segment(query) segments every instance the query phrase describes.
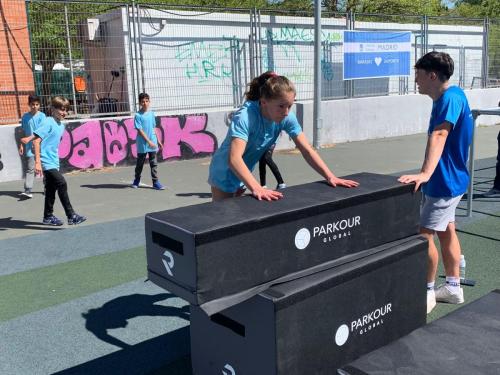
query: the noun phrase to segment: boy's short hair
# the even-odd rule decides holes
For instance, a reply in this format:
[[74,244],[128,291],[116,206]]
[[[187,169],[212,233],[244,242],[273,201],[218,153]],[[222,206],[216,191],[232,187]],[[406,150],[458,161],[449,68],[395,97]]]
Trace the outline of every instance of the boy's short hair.
[[51,106],[56,109],[64,109],[68,110],[70,106],[70,104],[69,100],[62,96],[56,96],[52,98],[51,102]]
[[35,102],[41,103],[40,97],[34,94],[28,96],[28,104],[31,104]]
[[139,102],[144,99],[146,99],[150,100],[150,98],[148,94],[146,93],[140,93],[138,97],[139,101]]
[[433,51],[426,54],[419,59],[418,60],[415,65],[415,69],[421,69],[427,72],[435,72],[441,82],[447,81],[453,75],[454,69],[454,62],[450,55],[444,52]]

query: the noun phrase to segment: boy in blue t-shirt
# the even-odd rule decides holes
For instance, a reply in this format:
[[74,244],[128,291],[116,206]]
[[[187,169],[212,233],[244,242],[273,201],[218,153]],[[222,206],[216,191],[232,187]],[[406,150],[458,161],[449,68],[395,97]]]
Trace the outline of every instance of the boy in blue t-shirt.
[[40,104],[41,102],[39,97],[35,95],[29,95],[28,99],[28,103],[30,110],[23,115],[21,121],[22,130],[24,139],[29,138],[30,140],[25,143],[21,142],[19,146],[19,154],[24,157],[25,172],[24,191],[20,195],[28,199],[33,197],[32,192],[34,181],[35,172],[34,167],[35,166],[34,155],[32,151],[32,145],[33,133],[39,126],[46,117],[44,113],[40,111]]
[[135,170],[135,177],[131,187],[135,188],[139,187],[142,171],[146,156],[149,156],[149,162],[151,171],[151,175],[154,189],[159,190],[165,190],[164,186],[158,181],[156,154],[159,148],[162,148],[162,144],[158,140],[155,129],[156,127],[156,121],[154,112],[150,110],[150,96],[146,93],[141,93],[139,96],[140,111],[134,116],[134,126],[137,131],[136,143],[137,149],[137,160]]
[[[399,181],[403,183],[416,183],[415,191],[422,185],[423,198],[421,206],[420,233],[427,238],[429,247],[429,268],[427,274],[427,313],[431,312],[437,301],[457,304],[464,303],[463,291],[460,285],[459,268],[461,249],[455,228],[455,214],[456,208],[467,188],[469,181],[467,165],[469,147],[472,139],[473,120],[466,96],[460,88],[449,84],[449,79],[453,73],[455,63],[447,53],[433,51],[420,58],[415,65],[415,80],[418,86],[419,93],[427,95],[434,101],[429,124],[427,146],[420,174],[400,176]],[[434,286],[439,257],[434,241],[434,232],[439,237],[447,283],[435,289]]]
[[[40,176],[43,173],[45,185],[45,200],[43,220],[44,225],[60,226],[64,223],[53,214],[53,208],[55,201],[55,196],[57,192],[66,214],[69,226],[79,224],[85,221],[86,217],[77,214],[73,209],[68,196],[66,180],[59,170],[59,146],[64,130],[64,125],[61,121],[65,118],[69,105],[69,101],[63,97],[55,96],[51,102],[51,117],[47,117],[34,132],[35,169],[35,173]],[[34,137],[28,137],[23,139],[25,140]]]

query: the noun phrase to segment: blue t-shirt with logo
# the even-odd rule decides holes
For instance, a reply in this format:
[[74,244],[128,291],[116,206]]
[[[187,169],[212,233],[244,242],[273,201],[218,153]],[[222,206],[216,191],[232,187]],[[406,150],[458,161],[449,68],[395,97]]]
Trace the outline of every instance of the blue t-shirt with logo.
[[63,123],[57,121],[52,117],[46,117],[39,127],[34,132],[41,140],[41,159],[42,169],[45,171],[53,169],[59,169],[59,158],[58,149],[65,127]]
[[230,145],[233,138],[239,138],[247,142],[243,156],[243,160],[248,168],[252,170],[266,150],[274,144],[283,129],[292,138],[297,137],[302,131],[301,127],[294,113],[290,112],[286,118],[278,123],[263,117],[260,110],[260,103],[257,101],[247,101],[234,115],[226,137],[220,147],[214,154],[210,165],[208,183],[225,192],[236,192],[243,184],[233,172],[229,166],[229,157]]
[[428,132],[429,136],[435,128],[446,121],[451,124],[451,130],[447,138],[442,155],[436,168],[429,181],[423,186],[422,191],[427,195],[433,197],[455,197],[464,194],[467,189],[469,181],[469,173],[467,167],[468,153],[472,138],[473,124],[473,120],[467,99],[462,89],[456,86],[450,86],[442,95],[439,99],[433,102],[431,117]]
[[[134,121],[134,125],[135,129],[142,129],[150,141],[151,140],[156,145],[158,144],[155,130],[156,122],[155,115],[153,111],[147,111],[145,112],[139,112],[135,114]],[[151,148],[144,138],[138,133],[136,137],[137,153],[144,153],[157,151],[158,147]]]
[[[21,125],[24,132],[25,137],[31,136],[33,133],[40,125],[47,116],[42,112],[39,111],[34,115],[30,112],[25,113],[22,117],[21,121]],[[29,157],[33,157],[32,146],[32,140],[30,142],[24,145],[24,156]]]

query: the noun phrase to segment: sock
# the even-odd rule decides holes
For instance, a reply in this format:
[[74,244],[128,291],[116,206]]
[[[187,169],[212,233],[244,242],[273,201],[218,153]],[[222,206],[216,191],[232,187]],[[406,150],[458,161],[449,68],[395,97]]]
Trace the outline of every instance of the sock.
[[460,278],[458,277],[454,277],[446,276],[446,285],[448,289],[452,292],[458,292],[458,291],[460,288]]
[[430,292],[428,291],[432,291],[434,290],[435,282],[431,282],[427,283],[427,291]]

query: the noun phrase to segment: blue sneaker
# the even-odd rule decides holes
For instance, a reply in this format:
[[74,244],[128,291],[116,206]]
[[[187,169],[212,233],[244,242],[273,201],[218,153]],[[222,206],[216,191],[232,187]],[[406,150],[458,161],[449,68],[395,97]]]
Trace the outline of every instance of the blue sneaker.
[[165,190],[165,187],[158,181],[154,182],[153,183],[153,188],[156,190]]
[[76,214],[73,214],[71,218],[68,218],[68,225],[76,225],[84,222],[87,218],[84,216],[79,215],[75,213]]
[[131,185],[132,188],[138,188],[140,183],[140,178],[138,179],[136,178]]
[[58,226],[62,226],[63,224],[63,222],[59,219],[53,215],[50,216],[42,219],[44,220],[42,221],[44,225]]

